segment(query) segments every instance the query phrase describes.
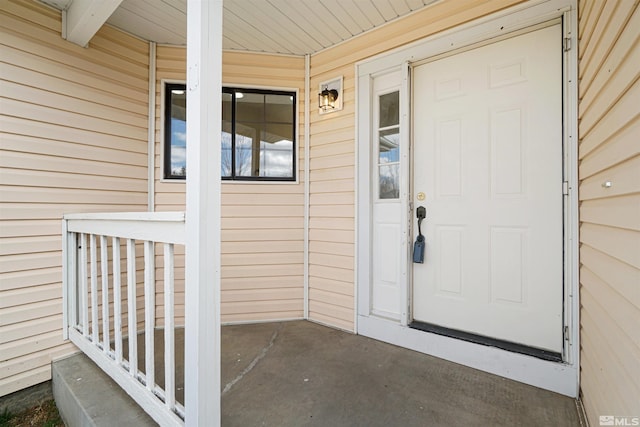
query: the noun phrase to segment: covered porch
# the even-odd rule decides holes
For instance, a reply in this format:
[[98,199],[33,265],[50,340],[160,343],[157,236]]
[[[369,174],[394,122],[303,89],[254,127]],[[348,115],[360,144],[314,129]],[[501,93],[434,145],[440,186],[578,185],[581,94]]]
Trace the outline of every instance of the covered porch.
[[[568,427],[583,425],[574,399],[423,354],[306,321],[291,321],[245,325],[223,326],[221,350],[221,423],[225,426],[267,425],[272,426],[353,426],[357,425],[378,426],[449,426],[453,425],[532,426],[549,425]],[[66,420],[71,414],[82,414],[97,425],[156,425],[142,410],[84,355],[77,355],[54,362],[54,391],[57,403]],[[176,329],[176,351],[184,348],[184,330]],[[182,378],[184,357],[176,357],[177,378]],[[183,384],[178,379],[176,399],[183,403]],[[157,369],[156,381],[163,385],[162,369]],[[157,343],[161,344],[164,331],[160,329],[156,332]],[[156,351],[156,360],[164,360],[162,351]],[[139,336],[139,349],[144,348],[144,338]]]
[[[88,397],[95,390],[98,400],[71,411],[101,416],[109,426],[122,409],[103,398],[117,392],[149,423],[164,425],[582,425],[581,401],[592,425],[601,415],[634,416],[638,411],[637,340],[639,257],[637,124],[639,4],[583,0],[384,0],[251,2],[253,9],[240,0],[162,0],[157,10],[138,0],[8,0],[0,7],[2,42],[2,221],[3,253],[0,292],[0,398],[53,378],[89,388],[68,393]],[[419,201],[430,199],[413,184],[415,142],[411,69],[552,26],[562,29],[553,40],[562,56],[554,92],[563,102],[558,136],[566,148],[556,166],[562,177],[552,187],[561,203],[562,271],[558,276],[554,360],[411,327],[413,303],[411,246],[418,228],[413,211]],[[251,127],[234,118],[224,124],[225,95],[235,103],[249,92],[278,99],[292,114]],[[221,173],[224,126],[270,135],[253,137],[251,172]],[[392,247],[377,239],[374,224],[390,225],[373,217],[373,202],[391,206],[379,193],[387,177],[393,184]],[[276,181],[257,159],[269,154],[264,146],[287,143],[287,175]],[[332,111],[318,105],[318,96],[336,82],[340,101]],[[490,68],[496,72],[529,71],[519,60]],[[180,114],[172,115],[174,89],[184,100]],[[372,294],[376,279],[395,292]],[[501,322],[513,331],[536,322]],[[445,79],[455,96],[462,83]],[[397,268],[375,271],[395,258]],[[102,371],[78,376],[84,366]],[[380,302],[393,301],[393,310],[384,310]],[[499,88],[526,80],[514,77]],[[239,142],[249,136],[232,130]],[[379,118],[389,111],[388,124]]]
[[580,426],[581,409],[576,399],[432,356],[305,320],[265,322],[220,326],[213,324],[203,329],[202,334],[214,334],[219,340],[216,352],[205,353],[195,367],[192,346],[186,341],[187,325],[176,314],[175,287],[176,265],[185,244],[185,214],[181,212],[70,214],[63,220],[64,296],[64,332],[83,353],[53,361],[52,369],[54,397],[65,421],[72,425],[180,425],[189,420],[186,407],[190,376],[202,384],[202,370],[220,372],[215,390],[207,383],[208,394],[200,392],[198,401],[207,408],[222,405],[214,420],[203,418],[196,425],[212,425],[218,422],[226,426],[268,425],[287,426],[312,425],[352,426],[427,425],[539,425]]

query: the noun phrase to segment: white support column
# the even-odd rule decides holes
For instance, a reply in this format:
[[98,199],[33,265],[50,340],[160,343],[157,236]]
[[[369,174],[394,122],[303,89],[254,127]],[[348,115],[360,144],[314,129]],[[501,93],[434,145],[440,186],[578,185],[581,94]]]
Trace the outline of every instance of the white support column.
[[219,307],[220,285],[220,165],[222,58],[222,0],[187,0],[187,151],[185,281],[185,420],[186,426],[220,426],[220,324]]

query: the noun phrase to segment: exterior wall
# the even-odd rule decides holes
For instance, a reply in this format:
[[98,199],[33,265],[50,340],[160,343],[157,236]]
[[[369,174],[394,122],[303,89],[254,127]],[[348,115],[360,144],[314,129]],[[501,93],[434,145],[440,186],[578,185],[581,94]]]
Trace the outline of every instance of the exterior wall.
[[492,13],[520,2],[519,0],[505,0],[488,2],[476,0],[449,0],[436,3],[404,18],[312,56],[311,61],[311,90],[316,90],[320,83],[342,75],[344,79],[344,110],[320,116],[316,108],[311,110],[310,161],[309,317],[313,320],[348,330],[355,331],[354,316],[355,298],[354,294],[355,190],[355,64],[359,61]]
[[0,126],[0,240],[0,396],[50,379],[50,359],[75,351],[73,345],[62,341],[61,260],[61,219],[63,214],[72,212],[143,211],[147,209],[147,150],[148,44],[106,26],[93,38],[87,50],[60,38],[61,18],[60,13],[32,1],[6,0],[0,4],[0,70],[1,77]]
[[[599,415],[636,416],[640,415],[640,305],[640,39],[640,12],[637,1],[602,1],[584,0],[579,3],[579,138],[580,219],[581,345],[581,377],[582,399],[590,424],[599,425]],[[613,184],[608,189],[602,185],[606,180]]]
[[[297,161],[299,183],[258,183],[222,182],[222,270],[221,317],[223,322],[264,321],[268,320],[302,318],[304,314],[303,228],[304,222],[304,58],[284,56],[224,52],[223,57],[223,84],[230,86],[246,86],[264,88],[298,89],[299,129],[297,141],[298,153]],[[156,151],[155,158],[156,198],[155,205],[157,211],[184,210],[185,198],[185,181],[162,180],[162,152],[163,130],[161,119],[163,112],[161,96],[162,79],[185,81],[186,51],[183,47],[158,46],[157,51]],[[184,292],[184,259],[181,253],[176,259],[176,316],[183,316]]]

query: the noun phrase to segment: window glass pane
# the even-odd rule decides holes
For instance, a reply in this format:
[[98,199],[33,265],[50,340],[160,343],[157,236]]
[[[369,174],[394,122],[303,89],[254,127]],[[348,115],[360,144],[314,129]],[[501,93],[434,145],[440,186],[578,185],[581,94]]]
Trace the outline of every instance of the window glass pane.
[[399,161],[399,129],[390,129],[379,132],[379,163],[391,163]]
[[244,93],[242,98],[236,97],[236,137],[235,141],[236,165],[236,176],[243,177],[288,178],[294,178],[293,154],[294,141],[293,110],[293,95],[287,94],[258,94]]
[[398,163],[393,165],[387,165],[379,166],[379,199],[394,199],[399,198],[399,167]]
[[236,92],[236,122],[264,122],[264,94],[256,94],[240,92]]
[[379,120],[380,122],[379,127],[382,128],[399,124],[399,92],[397,91],[380,96],[379,101]]
[[265,111],[266,109],[265,121],[273,123],[293,123],[293,95],[272,95],[270,94],[265,96]]
[[170,90],[170,148],[170,170],[168,175],[175,177],[182,177],[186,176],[186,96],[184,88],[173,86]]
[[222,93],[222,126],[221,149],[221,176],[226,177],[230,177],[232,174],[232,101],[232,95],[229,93]]
[[254,157],[253,153],[259,150],[259,141],[257,136],[261,134],[262,130],[260,124],[250,124],[236,123],[235,153],[236,159],[235,158],[236,176],[245,176],[243,177],[259,176],[259,164],[255,163],[259,161],[259,155]]
[[232,119],[232,93],[228,93],[224,92],[226,93],[222,93],[222,120],[225,121],[229,121],[229,123]]
[[[252,89],[224,88],[222,93],[221,130],[221,176],[228,179],[247,178],[280,180],[295,180],[295,125],[295,94],[287,92],[275,92]],[[167,83],[164,110],[165,133],[164,162],[164,178],[183,179],[186,175],[186,85]]]
[[231,176],[232,172],[232,136],[231,123],[224,121],[222,123],[221,152],[221,176],[226,177]]
[[265,133],[263,133],[260,148],[260,172],[259,176],[268,177],[293,177],[293,142],[291,138],[291,134],[292,126],[280,124],[267,124]]

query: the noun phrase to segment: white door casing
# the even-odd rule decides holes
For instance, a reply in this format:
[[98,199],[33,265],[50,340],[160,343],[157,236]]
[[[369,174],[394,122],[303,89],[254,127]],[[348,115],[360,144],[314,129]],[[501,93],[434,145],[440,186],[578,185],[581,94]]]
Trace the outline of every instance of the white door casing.
[[413,320],[560,353],[563,347],[563,247],[562,86],[561,23],[466,51],[415,67],[413,77],[414,193],[424,192],[425,201],[414,200],[414,204],[426,206],[427,217],[423,224],[427,253],[424,264],[413,264]]

